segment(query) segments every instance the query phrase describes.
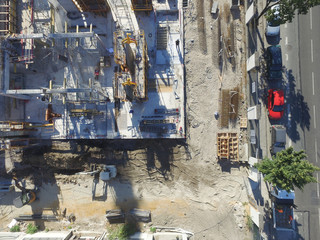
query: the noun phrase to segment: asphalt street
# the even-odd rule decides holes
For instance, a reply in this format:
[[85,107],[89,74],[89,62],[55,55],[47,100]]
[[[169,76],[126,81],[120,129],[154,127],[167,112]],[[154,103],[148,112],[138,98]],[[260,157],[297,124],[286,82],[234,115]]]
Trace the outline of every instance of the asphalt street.
[[[320,5],[310,10],[309,14],[297,16],[292,23],[288,23],[281,26],[281,42],[283,63],[285,68],[284,73],[284,78],[286,90],[286,124],[288,136],[288,145],[293,146],[295,150],[305,149],[308,156],[308,160],[314,164],[320,167],[320,95],[320,33],[319,29],[320,15]],[[295,203],[298,207],[297,215],[298,230],[301,238],[315,240],[320,239],[320,187],[319,183],[313,183],[305,186],[304,191],[296,190],[296,199]],[[316,173],[315,176],[319,181],[320,173]]]

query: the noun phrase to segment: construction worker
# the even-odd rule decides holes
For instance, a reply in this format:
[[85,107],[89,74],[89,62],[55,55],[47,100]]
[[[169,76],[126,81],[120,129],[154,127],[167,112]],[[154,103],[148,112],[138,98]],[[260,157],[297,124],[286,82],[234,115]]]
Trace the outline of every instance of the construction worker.
[[100,71],[100,68],[98,67],[96,67],[94,75],[95,75],[95,80],[98,80]]
[[276,210],[280,213],[283,213],[283,209],[278,209]]
[[176,41],[176,48],[178,48],[179,50],[179,45],[180,41],[178,38]]

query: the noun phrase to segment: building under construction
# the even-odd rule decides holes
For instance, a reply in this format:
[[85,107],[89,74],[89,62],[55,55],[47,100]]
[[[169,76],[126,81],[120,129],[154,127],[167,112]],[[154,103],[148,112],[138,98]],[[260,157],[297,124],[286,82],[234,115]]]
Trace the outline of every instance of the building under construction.
[[0,31],[1,41],[0,64],[1,68],[0,83],[0,91],[1,111],[0,128],[2,150],[30,144],[31,139],[109,139],[162,138],[185,138],[185,130],[183,52],[183,19],[182,0],[170,1],[132,0],[1,0],[1,20]]

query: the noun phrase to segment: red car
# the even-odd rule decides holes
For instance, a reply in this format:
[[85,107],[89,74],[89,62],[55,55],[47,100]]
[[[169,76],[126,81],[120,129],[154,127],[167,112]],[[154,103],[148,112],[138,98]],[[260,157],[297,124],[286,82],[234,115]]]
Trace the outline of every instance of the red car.
[[284,113],[284,94],[283,90],[271,89],[268,92],[268,104],[269,118],[272,119],[281,119]]

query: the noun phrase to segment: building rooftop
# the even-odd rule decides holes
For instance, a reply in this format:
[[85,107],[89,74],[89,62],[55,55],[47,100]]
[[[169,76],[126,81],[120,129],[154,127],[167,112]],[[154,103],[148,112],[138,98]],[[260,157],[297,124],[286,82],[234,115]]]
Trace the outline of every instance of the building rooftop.
[[[21,4],[31,4],[24,0],[16,6],[16,15],[21,15],[20,21],[21,31],[9,33],[2,40],[2,46],[6,47],[1,53],[3,57],[0,87],[0,100],[2,104],[0,123],[2,137],[14,137],[38,139],[88,139],[185,138],[185,94],[183,48],[183,13],[180,0],[175,3],[152,1],[153,10],[132,12],[130,0],[122,0],[121,6],[117,1],[108,0],[103,8],[105,12],[97,12],[92,5],[77,6],[72,0],[46,1],[34,0],[32,5],[25,9]],[[1,143],[5,149],[18,143],[7,140]],[[120,51],[121,61],[117,60]],[[126,41],[126,36],[132,40]],[[114,34],[120,32],[122,36]]]

